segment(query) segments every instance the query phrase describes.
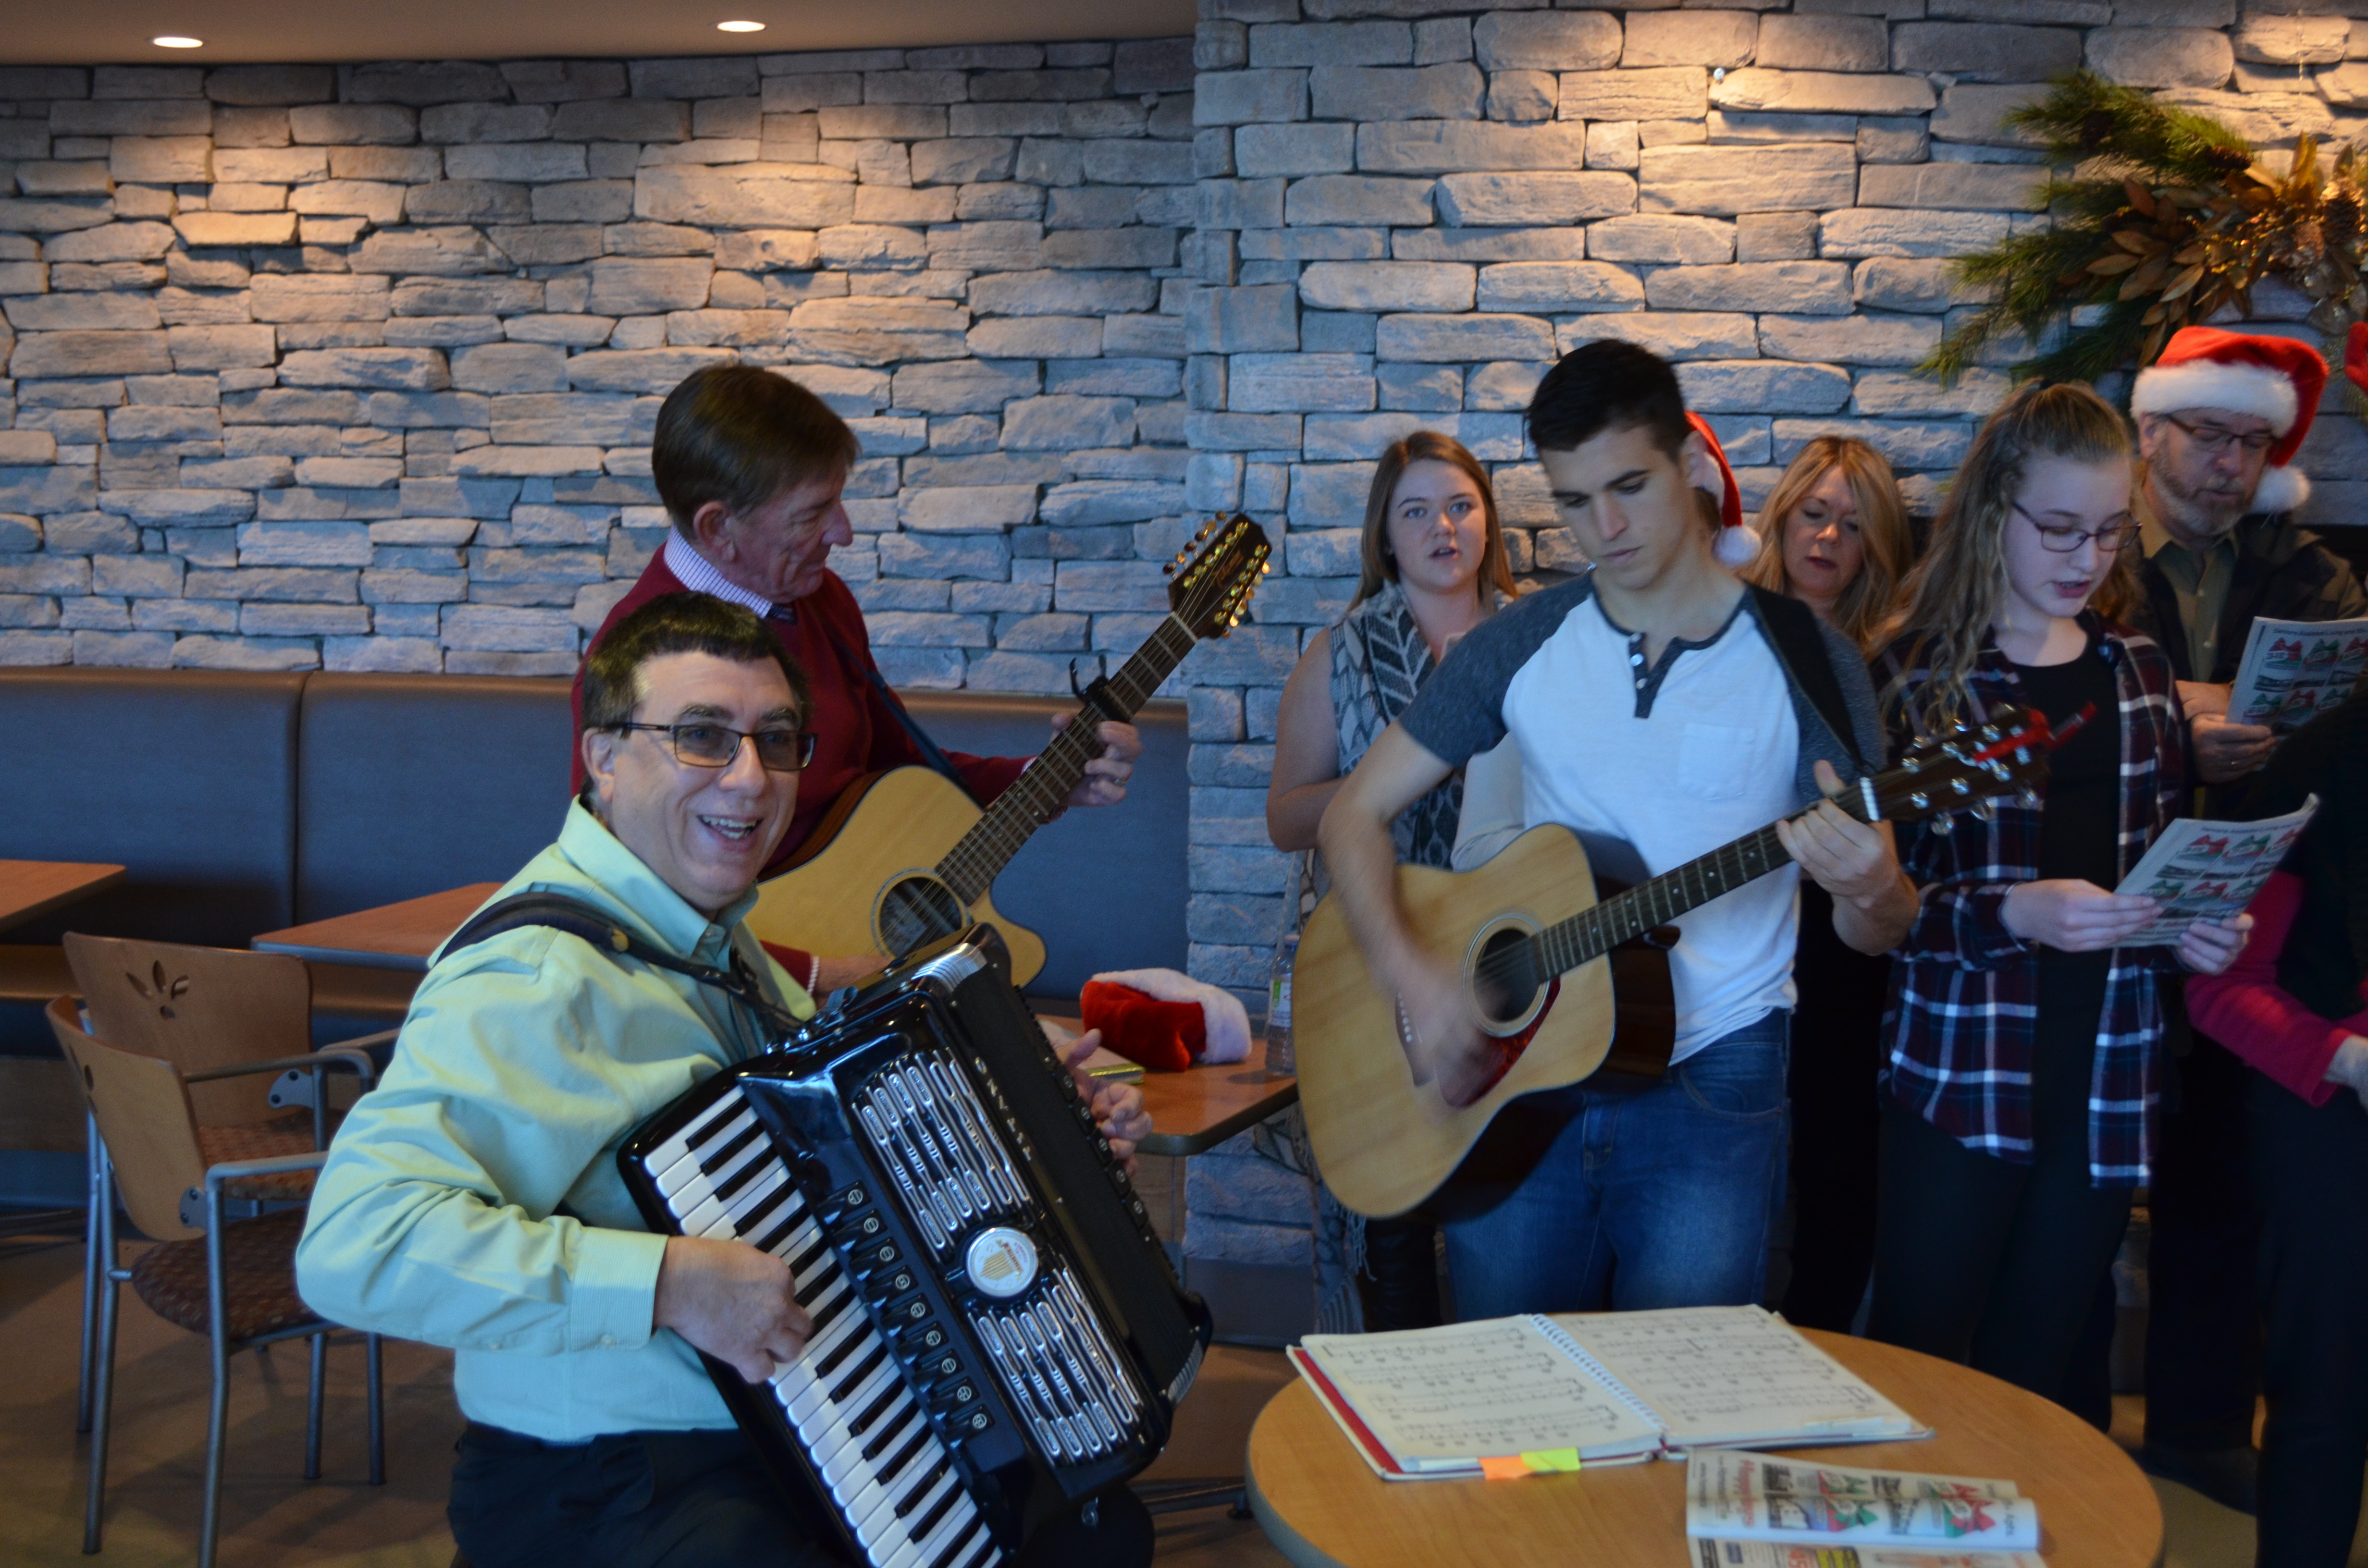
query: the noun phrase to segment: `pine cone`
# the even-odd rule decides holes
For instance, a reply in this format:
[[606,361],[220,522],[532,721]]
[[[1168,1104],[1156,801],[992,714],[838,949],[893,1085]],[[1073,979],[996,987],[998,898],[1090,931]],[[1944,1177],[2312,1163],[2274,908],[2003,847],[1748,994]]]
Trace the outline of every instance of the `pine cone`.
[[2108,111],[2099,108],[2089,112],[2083,119],[2079,138],[2079,144],[2082,152],[2093,153],[2112,133],[2114,124],[2113,116]]
[[2340,190],[2327,199],[2324,210],[2324,224],[2328,245],[2340,249],[2349,249],[2361,234],[2363,216],[2362,204],[2358,195]]
[[2235,174],[2243,172],[2253,162],[2248,152],[2214,146],[2204,153],[2203,161],[2211,168],[2222,174]]

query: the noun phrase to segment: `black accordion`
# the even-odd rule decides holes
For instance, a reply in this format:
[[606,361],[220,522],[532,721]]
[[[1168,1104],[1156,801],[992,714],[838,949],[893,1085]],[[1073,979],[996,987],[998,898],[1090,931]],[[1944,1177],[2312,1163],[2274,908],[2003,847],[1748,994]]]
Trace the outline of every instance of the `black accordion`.
[[1008,976],[1008,957],[993,927],[980,926],[916,951],[765,1056],[718,1073],[638,1130],[618,1154],[626,1183],[653,1231],[745,1240],[788,1261],[815,1332],[801,1359],[758,1385],[709,1357],[715,1384],[815,1534],[871,1568],[976,1568],[1015,1557],[1037,1532],[1141,1471],[1158,1456],[1210,1337],[1206,1306],[1181,1289],[1137,1195]]

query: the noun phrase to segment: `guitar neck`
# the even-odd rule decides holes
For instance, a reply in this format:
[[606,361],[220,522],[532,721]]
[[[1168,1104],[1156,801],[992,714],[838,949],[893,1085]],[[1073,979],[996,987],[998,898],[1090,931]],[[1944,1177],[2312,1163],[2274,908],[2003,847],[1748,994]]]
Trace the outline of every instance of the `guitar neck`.
[[[1040,826],[1058,813],[1102,747],[1094,732],[1105,714],[1089,704],[1042,751],[939,864],[938,873],[965,904],[979,898]],[[1197,638],[1177,616],[1171,613],[1108,681],[1104,690],[1127,718],[1133,718],[1191,650]]]
[[1565,973],[1726,892],[1748,884],[1790,862],[1772,824],[1703,856],[1646,881],[1540,932],[1532,938],[1542,973]]

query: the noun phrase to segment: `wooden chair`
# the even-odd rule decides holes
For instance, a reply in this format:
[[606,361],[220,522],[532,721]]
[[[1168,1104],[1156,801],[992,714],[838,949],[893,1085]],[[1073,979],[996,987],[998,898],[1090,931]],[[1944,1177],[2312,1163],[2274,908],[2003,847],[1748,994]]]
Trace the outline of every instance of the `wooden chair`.
[[[225,1065],[186,1074],[169,1061],[116,1049],[95,1039],[80,1026],[72,998],[59,998],[47,1008],[48,1020],[86,1096],[108,1176],[134,1225],[155,1241],[128,1269],[118,1266],[112,1198],[99,1212],[98,1255],[103,1261],[84,1552],[99,1551],[120,1289],[127,1281],[157,1315],[210,1339],[212,1372],[199,1568],[214,1568],[231,1355],[300,1335],[312,1341],[304,1478],[318,1479],[324,1355],[329,1324],[302,1303],[296,1290],[292,1256],[305,1217],[300,1207],[235,1221],[225,1214],[225,1200],[271,1201],[287,1197],[290,1177],[318,1170],[326,1153],[311,1149],[257,1158],[211,1161],[204,1153],[190,1086],[282,1071],[279,1060]],[[380,1337],[367,1335],[370,1481],[383,1483],[382,1368]]]
[[[393,1033],[367,1036],[316,1053],[311,1042],[311,977],[302,960],[288,956],[67,933],[62,945],[97,1038],[117,1049],[172,1062],[188,1085],[202,1159],[208,1164],[272,1158],[326,1147],[330,1105],[322,1074],[335,1065],[354,1072],[365,1089],[375,1074],[368,1049],[393,1040]],[[87,1140],[89,1187],[78,1433],[91,1430],[98,1301],[102,1293],[99,1208],[110,1201],[98,1138]],[[257,1197],[298,1201],[310,1195],[312,1174],[298,1169],[256,1190]]]

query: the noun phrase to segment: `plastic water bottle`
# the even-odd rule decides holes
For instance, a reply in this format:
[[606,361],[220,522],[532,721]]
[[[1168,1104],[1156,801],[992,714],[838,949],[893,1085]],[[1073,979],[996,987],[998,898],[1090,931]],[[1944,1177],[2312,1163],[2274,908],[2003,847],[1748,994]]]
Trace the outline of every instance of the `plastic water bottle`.
[[1298,931],[1287,932],[1278,943],[1269,981],[1269,1004],[1265,1026],[1266,1066],[1270,1074],[1295,1076],[1296,1069],[1292,1026],[1292,969],[1301,940]]

